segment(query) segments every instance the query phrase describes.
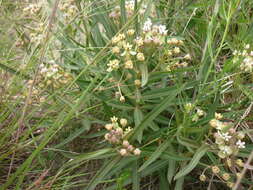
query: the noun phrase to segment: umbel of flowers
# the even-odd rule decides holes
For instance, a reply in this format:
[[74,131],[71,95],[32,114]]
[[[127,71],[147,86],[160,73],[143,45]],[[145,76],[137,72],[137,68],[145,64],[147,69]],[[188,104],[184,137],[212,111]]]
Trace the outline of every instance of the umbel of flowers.
[[245,72],[252,72],[253,70],[253,51],[252,51],[250,46],[248,43],[243,50],[244,51],[240,51],[236,50],[233,52],[233,54],[235,57],[233,61],[236,62],[240,61],[240,69]]
[[[40,64],[39,68],[39,72],[37,77],[36,84],[33,86],[32,93],[34,101],[39,102],[43,102],[45,101],[45,97],[43,91],[45,91],[45,89],[57,89],[62,87],[68,83],[72,80],[72,76],[66,71],[54,62],[55,61],[50,61],[50,63],[46,64]],[[26,84],[26,90],[24,93],[26,96],[33,82],[33,80],[28,80]]]
[[218,113],[215,113],[215,119],[213,119],[209,122],[210,124],[216,131],[213,135],[214,139],[215,139],[215,143],[219,150],[218,155],[222,159],[237,155],[237,154],[240,148],[241,149],[245,148],[245,143],[243,140],[245,136],[245,134],[244,133],[240,131],[236,131],[236,130],[232,123],[225,122],[221,121],[222,117],[222,115]]
[[167,30],[165,25],[156,25],[151,22],[151,19],[147,19],[143,26],[142,31],[139,36],[135,37],[135,29],[128,29],[125,33],[121,33],[117,35],[112,38],[112,52],[116,58],[109,61],[107,71],[110,72],[120,69],[128,69],[133,71],[138,72],[138,65],[146,61],[148,56],[152,55],[153,53],[162,54],[162,60],[159,60],[164,63],[160,67],[170,71],[171,70],[176,67],[185,67],[188,65],[187,61],[191,60],[191,56],[188,54],[183,55],[183,54],[180,48],[183,44],[183,41],[176,38],[169,38],[166,42],[167,34]]
[[66,1],[61,1],[60,5],[59,6],[59,7],[63,14],[64,19],[67,21],[71,20],[72,19],[76,16],[78,10],[76,6],[74,4],[75,1],[73,0],[64,0]]
[[207,177],[204,172],[208,169],[210,169],[212,174],[216,176],[230,188],[233,188],[234,184],[235,177],[240,177],[242,168],[244,165],[243,161],[237,157],[239,150],[245,148],[245,142],[242,140],[245,138],[245,134],[241,131],[237,131],[232,122],[226,122],[222,121],[223,115],[219,113],[215,113],[215,118],[209,121],[209,125],[215,130],[212,132],[214,139],[214,144],[213,148],[218,149],[218,155],[224,162],[224,166],[220,167],[216,165],[212,166],[208,166],[202,173],[199,178],[202,182],[207,180]]
[[141,151],[139,148],[135,148],[134,146],[130,144],[126,138],[126,135],[131,131],[131,127],[127,127],[128,122],[126,119],[122,118],[121,118],[118,123],[118,118],[114,116],[114,117],[111,118],[111,123],[106,124],[105,127],[108,131],[109,132],[105,134],[105,139],[110,143],[114,145],[116,145],[120,147],[118,151],[121,156],[123,156],[136,155],[136,156],[140,155]]
[[[108,62],[106,71],[112,73],[112,78],[109,78],[110,82],[114,81],[118,81],[117,77],[113,78],[114,74],[118,72],[122,74],[121,81],[126,81],[130,85],[134,85],[139,88],[145,85],[141,82],[142,72],[143,67],[145,67],[148,73],[154,71],[165,71],[170,72],[173,70],[180,68],[187,67],[191,59],[191,55],[187,53],[184,53],[183,48],[184,44],[182,40],[167,35],[168,31],[165,25],[159,24],[153,24],[149,17],[144,23],[138,35],[136,34],[137,32],[133,29],[129,29],[124,32],[118,34],[111,39],[111,46],[112,58]],[[122,101],[124,96],[120,91]]]
[[[125,3],[126,16],[129,18],[130,17],[134,15],[135,7],[135,0],[127,0]],[[113,10],[113,11],[110,12],[109,17],[115,19],[115,21],[118,21],[119,17],[120,19],[121,14],[121,10],[120,6],[116,6]],[[141,15],[143,15],[145,13],[147,6],[146,4],[142,4],[142,5],[138,13]]]

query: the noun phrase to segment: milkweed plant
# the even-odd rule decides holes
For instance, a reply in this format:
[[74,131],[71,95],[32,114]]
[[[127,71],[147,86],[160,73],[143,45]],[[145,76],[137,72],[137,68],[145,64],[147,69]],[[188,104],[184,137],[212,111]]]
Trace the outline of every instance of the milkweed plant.
[[[19,40],[17,46],[26,46],[28,52],[42,48],[44,42],[48,42],[48,51],[37,67],[38,73],[35,81],[31,78],[24,81],[24,91],[20,93],[24,99],[29,92],[32,87],[32,103],[38,105],[42,103],[52,104],[53,99],[47,100],[56,90],[63,89],[71,90],[73,94],[66,104],[75,104],[75,106],[70,106],[73,116],[65,118],[72,120],[86,119],[90,125],[88,133],[99,139],[95,148],[88,153],[78,152],[71,156],[64,153],[67,162],[57,170],[55,189],[66,173],[81,176],[77,168],[97,160],[102,162],[85,185],[86,190],[98,189],[148,189],[145,183],[150,177],[155,179],[151,182],[157,185],[158,189],[187,189],[186,183],[198,183],[198,187],[206,188],[216,184],[216,189],[246,189],[252,187],[252,176],[246,170],[250,168],[248,158],[252,149],[252,113],[253,49],[251,43],[246,41],[237,46],[233,46],[228,42],[229,26],[237,16],[242,16],[237,11],[241,5],[235,0],[215,4],[209,7],[211,11],[209,24],[205,24],[206,35],[198,34],[198,30],[204,30],[202,20],[204,7],[194,9],[190,16],[179,12],[172,12],[166,1],[134,0],[108,1],[93,1],[63,0],[58,3],[53,27],[49,31],[51,37],[47,35],[47,25],[45,14],[53,14],[45,11],[51,5],[43,1],[24,7],[23,14],[34,18],[24,30],[30,40]],[[219,25],[221,33],[215,28],[218,19],[224,19]],[[78,137],[82,133],[74,134],[65,141]],[[69,178],[66,183],[75,179]]]

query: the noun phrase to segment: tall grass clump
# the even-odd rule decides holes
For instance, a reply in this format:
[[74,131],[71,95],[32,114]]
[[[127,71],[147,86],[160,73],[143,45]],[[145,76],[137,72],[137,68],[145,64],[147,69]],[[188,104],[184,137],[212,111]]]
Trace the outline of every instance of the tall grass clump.
[[131,189],[135,190],[196,189],[249,189],[253,187],[252,179],[253,139],[252,135],[253,77],[253,47],[252,2],[237,0],[226,1],[212,0],[202,1],[128,0],[106,1],[57,0],[53,1],[1,1],[1,7],[3,14],[0,19],[4,26],[1,32],[5,38],[4,47],[0,52],[2,56],[0,63],[1,90],[0,121],[0,160],[1,166],[0,189],[49,189],[118,190]]

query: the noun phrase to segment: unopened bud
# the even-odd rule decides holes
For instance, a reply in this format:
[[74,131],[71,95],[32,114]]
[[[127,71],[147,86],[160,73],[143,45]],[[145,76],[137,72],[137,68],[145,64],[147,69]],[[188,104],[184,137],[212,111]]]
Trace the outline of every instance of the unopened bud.
[[120,122],[121,126],[125,127],[127,124],[127,119],[123,118],[119,120],[121,121]]
[[113,124],[107,124],[106,123],[105,128],[110,131],[111,130],[113,129]]
[[141,154],[141,150],[137,148],[133,151],[134,155],[136,155],[137,156]]
[[244,166],[244,164],[242,160],[241,159],[237,159],[235,163],[239,166],[242,167]]
[[126,149],[129,145],[130,145],[128,141],[126,140],[124,140],[122,144]]
[[246,135],[242,132],[238,132],[237,137],[238,139],[242,140],[245,136]]
[[228,181],[230,179],[230,175],[228,173],[224,173],[223,175],[222,173],[222,178],[226,181]]
[[206,176],[203,174],[202,173],[199,177],[200,181],[204,181],[202,182],[206,181]]
[[124,96],[120,96],[120,102],[125,102],[125,97]]
[[120,149],[120,155],[122,156],[126,156],[127,154],[127,150],[125,149]]
[[221,171],[220,170],[218,166],[212,166],[212,168],[211,168],[213,173],[216,174],[217,174]]
[[135,148],[131,145],[130,144],[127,148],[128,151],[132,152],[134,149]]
[[141,85],[141,81],[137,79],[137,80],[134,81],[135,85],[138,87],[142,86]]

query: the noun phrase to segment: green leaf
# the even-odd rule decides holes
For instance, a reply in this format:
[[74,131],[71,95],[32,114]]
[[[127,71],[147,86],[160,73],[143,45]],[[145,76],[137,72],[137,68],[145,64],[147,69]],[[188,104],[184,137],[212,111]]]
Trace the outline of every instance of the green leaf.
[[[134,117],[135,127],[138,127],[141,122],[143,119],[143,114],[139,108],[137,106],[134,111]],[[140,143],[142,139],[142,133],[143,135],[142,130],[138,135],[137,139]]]
[[175,189],[173,190],[183,190],[184,177],[179,178],[176,182]]
[[142,64],[140,65],[141,77],[142,75],[141,85],[142,87],[146,85],[148,81],[148,69],[147,64]]
[[140,168],[139,171],[142,171],[143,170],[149,165],[157,159],[159,158],[159,157],[162,153],[163,152],[167,149],[171,142],[171,140],[167,140],[157,148],[155,152],[151,155],[149,159],[145,162],[144,163]]
[[158,105],[154,107],[152,111],[149,112],[144,118],[140,125],[134,129],[132,133],[133,135],[132,137],[133,139],[137,137],[150,123],[151,122],[163,111],[168,108],[169,105],[173,104],[172,102],[179,93],[184,89],[185,85],[183,85],[175,91],[171,93],[171,95],[166,98]]
[[121,14],[120,13],[121,17],[121,25],[124,25],[126,22],[126,13],[125,4],[125,0],[120,0],[120,4]]
[[167,173],[167,179],[170,184],[171,184],[171,182],[174,176],[175,176],[176,162],[177,161],[170,159],[172,160],[169,160],[168,168]]
[[206,153],[208,149],[209,148],[205,145],[202,145],[196,152],[193,157],[189,164],[180,170],[176,175],[174,179],[175,179],[175,180],[180,178],[186,175],[192,171],[196,166],[199,162],[199,161]]
[[83,161],[87,160],[100,159],[105,157],[105,155],[109,155],[108,154],[113,152],[113,149],[109,148],[104,148],[106,149],[102,149],[92,152],[80,154],[76,156],[71,156],[72,160],[65,165],[65,167],[67,167],[71,166],[75,164],[81,163]]
[[100,183],[111,169],[120,161],[121,157],[119,156],[117,156],[117,157],[111,160],[110,160],[104,164],[104,165],[96,174],[92,179],[88,185],[87,188],[87,190],[94,190],[96,186]]
[[135,190],[139,190],[140,188],[140,176],[138,170],[138,160],[136,160],[135,162],[134,160],[133,167],[132,175],[133,181],[133,189]]

